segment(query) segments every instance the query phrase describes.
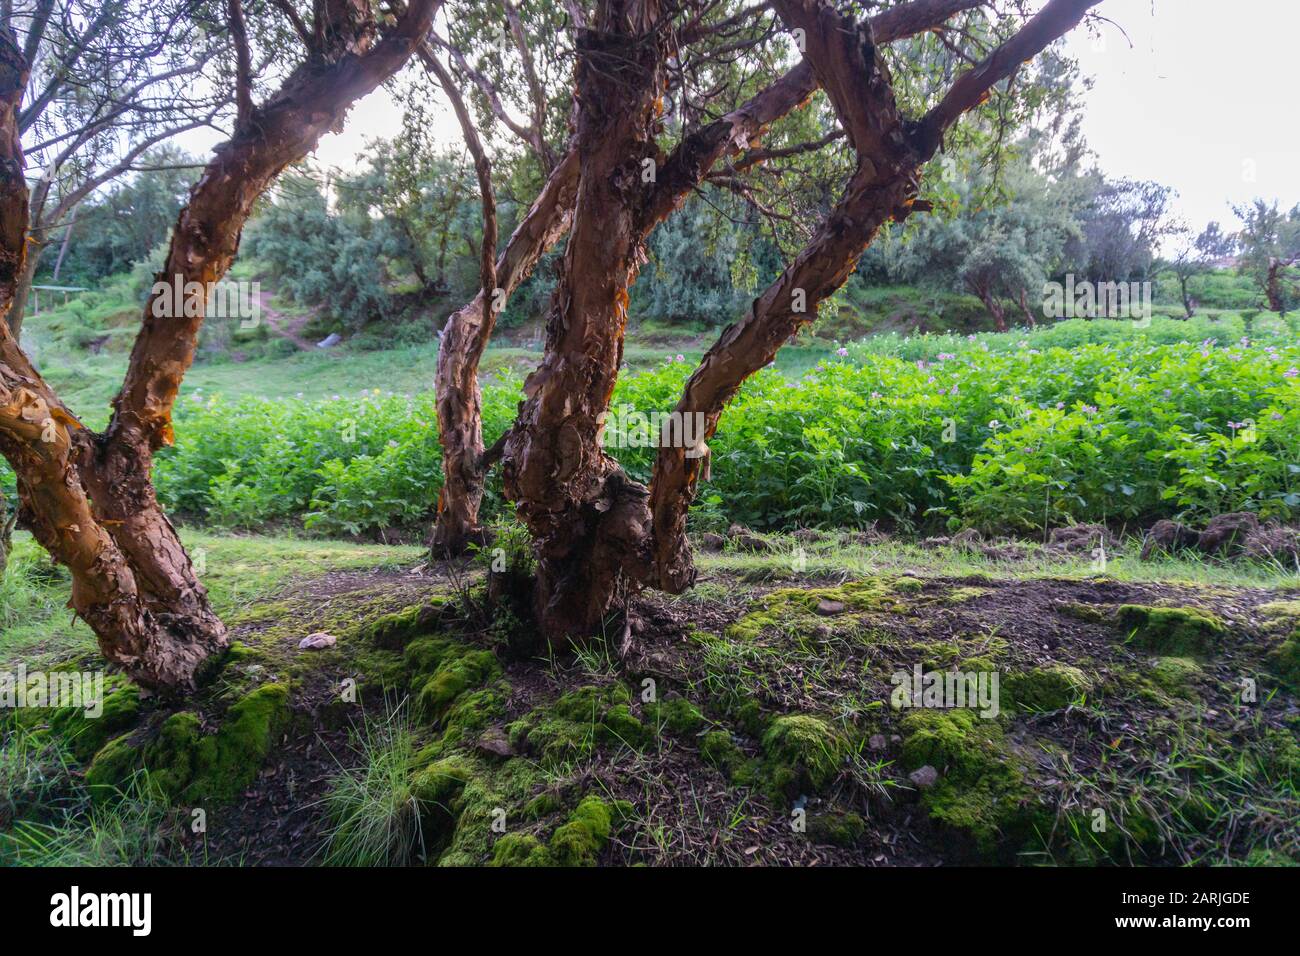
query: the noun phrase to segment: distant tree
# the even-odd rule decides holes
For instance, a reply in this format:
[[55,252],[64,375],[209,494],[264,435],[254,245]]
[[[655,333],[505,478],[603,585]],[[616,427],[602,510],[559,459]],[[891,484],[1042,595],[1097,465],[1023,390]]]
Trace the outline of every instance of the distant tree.
[[1095,283],[1141,281],[1149,280],[1161,240],[1171,234],[1176,225],[1170,218],[1171,188],[1157,183],[1125,179],[1108,180],[1097,170],[1080,177],[1075,188],[1080,191],[1073,203],[1079,225],[1078,237],[1067,251],[1071,271]]
[[1298,278],[1293,267],[1300,263],[1300,204],[1285,212],[1281,211],[1277,202],[1267,203],[1260,198],[1247,205],[1234,207],[1234,212],[1245,224],[1236,239],[1241,250],[1239,270],[1253,279],[1262,293],[1269,310],[1284,315],[1297,301]]
[[1071,213],[1046,179],[1024,164],[1007,176],[1008,196],[982,206],[979,197],[986,194],[986,187],[969,181],[957,185],[956,214],[948,218],[938,215],[926,218],[904,250],[897,269],[913,283],[961,289],[979,297],[998,330],[1007,330],[1006,300],[1014,302],[1028,325],[1037,324],[1029,302],[1031,294],[1037,303],[1044,283],[1060,262],[1066,244],[1080,235]]
[[1189,282],[1192,277],[1206,270],[1212,262],[1230,255],[1236,246],[1236,237],[1223,232],[1217,222],[1211,222],[1194,238],[1186,224],[1179,224],[1174,231],[1177,242],[1170,266],[1179,284],[1180,294],[1187,319],[1193,317],[1196,304],[1189,294]]
[[231,98],[228,85],[195,82],[202,71],[221,72],[221,24],[191,0],[15,0],[6,16],[18,34],[31,74],[18,124],[32,182],[27,229],[29,247],[6,320],[16,338],[20,335],[28,294],[48,245],[60,245],[80,204],[106,184],[133,172],[150,150],[181,133],[214,123]]
[[57,254],[43,259],[42,270],[52,282],[74,280],[83,284],[129,270],[132,265],[147,258],[166,238],[202,164],[175,146],[165,145],[142,155],[138,171],[133,178],[119,182],[101,194],[90,197],[71,213],[63,226],[52,235],[52,244],[57,241]]

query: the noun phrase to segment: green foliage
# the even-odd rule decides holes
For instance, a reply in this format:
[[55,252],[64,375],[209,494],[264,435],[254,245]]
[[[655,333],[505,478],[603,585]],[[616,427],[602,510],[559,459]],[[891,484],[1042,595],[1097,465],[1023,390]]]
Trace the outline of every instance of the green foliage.
[[[1261,327],[1257,339],[1240,345],[1240,322],[1155,320],[1144,330],[1131,322],[1071,320],[1020,335],[881,337],[856,344],[793,381],[767,369],[749,380],[724,414],[711,444],[712,475],[697,499],[716,525],[735,520],[756,528],[859,526],[881,520],[908,528],[952,520],[991,530],[1024,530],[1090,521],[1148,522],[1164,516],[1197,519],[1237,509],[1286,520],[1300,511],[1300,351]],[[370,391],[357,400],[187,400],[177,414],[177,445],[159,453],[155,481],[165,506],[228,527],[248,527],[299,517],[309,532],[355,534],[428,520],[438,493],[441,464],[433,396],[382,396]],[[614,393],[612,418],[624,407],[648,413],[674,407],[690,365],[670,360],[649,371],[624,375]],[[489,443],[512,421],[519,395],[517,380],[502,380],[484,388],[484,434]],[[607,448],[637,480],[648,480],[656,450],[606,431]],[[501,514],[500,484],[490,484],[483,517]]]

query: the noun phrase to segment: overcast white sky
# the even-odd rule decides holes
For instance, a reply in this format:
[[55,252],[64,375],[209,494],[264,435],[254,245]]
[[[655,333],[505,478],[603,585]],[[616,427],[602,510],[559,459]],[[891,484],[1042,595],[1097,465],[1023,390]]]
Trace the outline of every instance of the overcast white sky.
[[[1281,201],[1287,208],[1300,201],[1300,8],[1299,0],[1105,0],[1095,9],[1116,25],[1103,25],[1098,39],[1081,30],[1070,35],[1067,44],[1095,85],[1086,97],[1084,131],[1100,167],[1111,175],[1154,180],[1174,187],[1180,193],[1175,207],[1198,230],[1211,219],[1233,224],[1230,204],[1260,196]],[[345,132],[326,136],[315,157],[326,165],[350,168],[370,137],[394,135],[402,115],[387,93],[380,90],[354,107]],[[440,125],[445,139],[458,140],[460,132],[448,110]]]

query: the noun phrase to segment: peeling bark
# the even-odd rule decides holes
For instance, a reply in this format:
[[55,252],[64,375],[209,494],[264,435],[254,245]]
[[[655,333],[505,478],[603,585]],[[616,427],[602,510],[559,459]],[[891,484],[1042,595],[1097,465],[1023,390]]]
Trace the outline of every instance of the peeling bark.
[[[230,640],[173,528],[159,506],[150,478],[153,452],[171,441],[171,411],[184,373],[192,362],[204,303],[187,315],[151,294],[108,429],[101,436],[91,433],[67,411],[32,367],[6,326],[0,327],[0,449],[17,473],[22,523],[55,558],[69,567],[73,579],[71,607],[95,630],[102,653],[143,686],[174,689],[192,687],[203,663]],[[327,130],[338,127],[351,104],[400,69],[429,28],[439,0],[414,0],[392,30],[380,41],[365,0],[333,0],[319,9],[316,49],[264,106],[253,109],[230,140],[219,146],[179,215],[160,280],[208,285],[219,281],[234,259],[241,231],[256,199],[285,166],[302,158]],[[7,211],[26,201],[16,129],[10,124],[22,91],[11,97],[1,71],[0,160],[15,157],[22,197],[11,178],[0,181],[5,230],[14,221],[23,240],[15,249],[8,231],[1,236],[0,263],[22,264],[26,219],[11,220]]]
[[[439,494],[433,549],[436,555],[460,554],[468,543],[483,540],[479,515],[488,463],[483,441],[481,417],[481,393],[478,381],[479,364],[493,329],[495,316],[486,314],[483,292],[449,317],[440,340],[436,378],[439,440],[443,449],[444,484]],[[552,173],[542,191],[508,241],[496,264],[496,285],[507,298],[531,272],[543,254],[569,232],[578,182],[578,154],[570,149]]]
[[536,542],[538,561],[535,613],[544,635],[553,642],[588,635],[597,630],[635,563],[629,553],[649,542],[645,489],[626,479],[616,462],[601,448],[599,418],[608,406],[622,357],[629,288],[644,257],[637,219],[647,189],[643,174],[659,160],[655,139],[664,80],[665,39],[656,2],[609,0],[601,5],[594,27],[578,31],[576,93],[579,104],[575,142],[580,169],[573,224],[547,322],[547,345],[541,365],[526,379],[519,418],[506,443],[503,468],[506,490]]

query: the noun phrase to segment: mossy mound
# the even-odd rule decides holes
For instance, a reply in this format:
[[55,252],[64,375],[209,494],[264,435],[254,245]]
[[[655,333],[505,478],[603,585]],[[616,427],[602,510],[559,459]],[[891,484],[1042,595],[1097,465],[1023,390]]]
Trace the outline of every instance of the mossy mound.
[[203,736],[198,716],[185,711],[172,715],[163,722],[155,738],[141,746],[132,743],[129,733],[111,741],[97,753],[85,776],[91,788],[120,788],[136,770],[143,770],[151,787],[168,799],[215,803],[230,802],[253,782],[273,745],[287,727],[291,713],[289,688],[282,684],[264,684],[229,707],[216,734]]
[[410,606],[399,611],[379,616],[368,622],[355,626],[349,636],[388,650],[401,650],[414,638],[431,633],[437,628],[449,611],[449,606],[446,597],[433,597],[427,602]]
[[699,740],[699,749],[703,759],[729,777],[745,760],[744,754],[733,741],[730,733],[724,729],[705,733]]
[[584,867],[595,866],[617,827],[627,822],[632,817],[633,807],[629,802],[620,800],[608,802],[598,796],[590,795],[583,798],[564,823],[553,832],[548,843],[543,844],[537,836],[530,834],[506,834],[499,838],[493,848],[491,866],[545,866]]
[[725,636],[732,641],[754,641],[770,628],[793,628],[834,619],[818,613],[818,609],[842,604],[844,613],[859,613],[899,603],[894,585],[898,583],[881,578],[850,582],[838,587],[805,589],[793,588],[775,590],[755,601],[757,608],[747,613],[726,629]]
[[122,675],[108,675],[99,691],[83,683],[82,675],[65,667],[49,671],[50,684],[57,685],[66,678],[67,683],[58,690],[61,700],[78,700],[76,705],[49,707],[44,697],[25,697],[22,707],[0,707],[0,729],[9,723],[31,730],[46,725],[52,735],[60,739],[76,759],[87,762],[112,739],[135,725],[140,718],[141,702],[139,690]]
[[1183,657],[1208,657],[1215,652],[1228,629],[1215,614],[1197,608],[1183,607],[1153,607],[1141,605],[1123,605],[1116,611],[1116,621],[1126,634],[1131,635],[1131,643],[1135,646],[1164,656]]
[[563,695],[551,705],[536,709],[510,724],[507,729],[511,745],[518,751],[532,753],[545,767],[554,768],[590,756],[600,744],[626,745],[634,749],[644,746],[650,738],[650,730],[630,712],[631,694],[623,684],[602,686],[587,686]]
[[1266,659],[1269,670],[1293,694],[1300,695],[1300,628],[1299,628],[1275,648],[1269,652]]
[[676,697],[647,703],[642,706],[642,713],[645,720],[652,728],[677,736],[693,736],[706,726],[706,720],[698,708],[685,698]]
[[1150,680],[1166,692],[1181,697],[1190,698],[1196,696],[1195,683],[1201,679],[1204,673],[1200,664],[1191,657],[1171,657],[1159,657],[1152,665],[1150,671]]
[[958,856],[966,855],[985,860],[1008,860],[1029,836],[1044,811],[1035,802],[1019,760],[1006,748],[1001,728],[995,720],[982,719],[968,709],[917,710],[904,717],[901,726],[904,735],[902,762],[907,771],[930,765],[940,772],[939,780],[922,794],[922,804],[936,823],[965,837],[965,842],[954,846]]
[[864,837],[866,830],[866,823],[859,814],[852,812],[828,811],[809,815],[807,830],[809,836],[816,842],[846,848],[854,847]]
[[1022,710],[1039,711],[1052,711],[1064,708],[1092,690],[1094,686],[1093,680],[1078,667],[1055,663],[1023,672],[1007,674],[1002,682],[1002,705]]
[[770,790],[788,797],[796,796],[799,789],[808,788],[815,792],[827,787],[842,769],[849,748],[845,736],[828,721],[812,715],[789,715],[774,718],[762,739],[766,759],[764,770]]

